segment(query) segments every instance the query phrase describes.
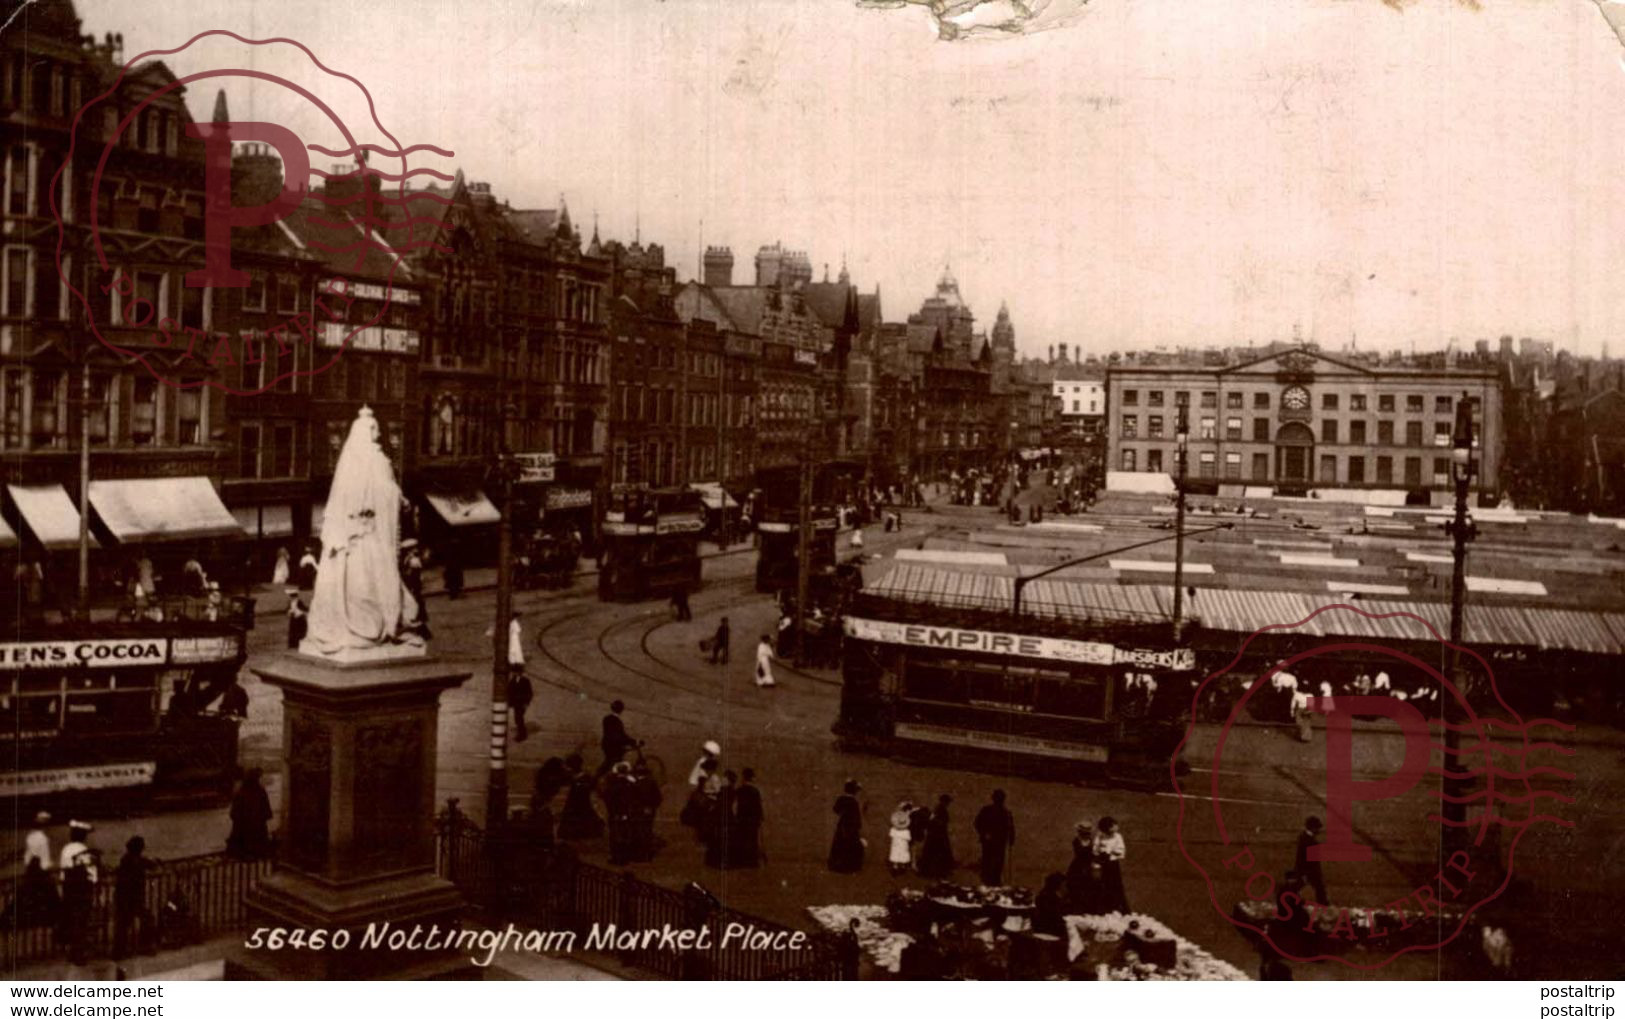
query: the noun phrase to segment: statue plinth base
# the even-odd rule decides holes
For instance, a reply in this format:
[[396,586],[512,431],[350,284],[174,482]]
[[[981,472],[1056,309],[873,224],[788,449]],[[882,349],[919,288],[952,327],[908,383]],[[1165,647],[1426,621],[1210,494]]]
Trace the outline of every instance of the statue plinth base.
[[[436,660],[418,646],[411,654],[344,662],[303,654],[285,654],[253,671],[284,692],[285,795],[277,867],[247,898],[249,943],[262,927],[261,947],[233,947],[225,960],[228,979],[460,979],[480,976],[467,953],[425,947],[437,930],[442,940],[458,928],[464,903],[456,887],[435,874],[435,781],[439,694],[468,680],[470,672]],[[279,929],[281,948],[269,948],[270,931]],[[315,933],[322,932],[323,948],[312,947]]]
[[395,661],[422,660],[428,657],[427,647],[421,642],[385,644],[364,648],[344,648],[334,652],[321,651],[307,638],[300,642],[297,654],[311,660],[341,667],[355,667]]

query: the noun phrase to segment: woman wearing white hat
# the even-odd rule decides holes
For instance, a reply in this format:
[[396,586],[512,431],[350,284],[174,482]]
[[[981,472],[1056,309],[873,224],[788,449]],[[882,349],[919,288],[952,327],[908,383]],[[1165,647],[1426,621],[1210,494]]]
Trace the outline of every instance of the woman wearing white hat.
[[719,744],[712,740],[707,740],[702,745],[702,755],[696,762],[689,775],[688,784],[692,787],[698,787],[706,776],[705,765],[709,762],[717,762],[720,756],[721,749]]

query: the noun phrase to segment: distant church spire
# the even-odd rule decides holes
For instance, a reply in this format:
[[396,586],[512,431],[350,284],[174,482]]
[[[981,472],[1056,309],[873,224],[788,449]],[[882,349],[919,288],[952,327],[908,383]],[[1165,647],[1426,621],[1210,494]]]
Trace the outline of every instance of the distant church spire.
[[212,116],[212,123],[222,124],[230,122],[226,95],[223,89],[218,89]]

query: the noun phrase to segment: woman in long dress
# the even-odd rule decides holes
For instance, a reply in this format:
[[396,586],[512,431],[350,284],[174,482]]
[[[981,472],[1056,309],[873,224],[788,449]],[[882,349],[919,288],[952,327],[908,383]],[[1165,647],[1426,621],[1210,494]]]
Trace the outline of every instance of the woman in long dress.
[[1080,821],[1075,827],[1075,836],[1071,843],[1072,859],[1066,874],[1067,893],[1070,906],[1074,911],[1086,914],[1095,913],[1096,882],[1093,876],[1094,833],[1092,823]]
[[770,638],[764,634],[757,645],[755,673],[755,684],[759,687],[771,687],[776,685],[772,670],[773,656],[772,644]]
[[843,794],[835,800],[833,810],[838,818],[828,858],[828,870],[839,873],[856,873],[862,869],[865,851],[862,835],[862,807],[856,795],[862,787],[854,779],[845,783]]
[[1094,860],[1098,867],[1098,913],[1117,912],[1127,914],[1129,910],[1122,875],[1121,864],[1126,854],[1124,839],[1114,819],[1110,817],[1103,817],[1097,827],[1094,849]]
[[321,553],[303,649],[329,655],[388,644],[421,644],[419,607],[401,579],[398,557],[400,493],[391,462],[379,442],[379,426],[369,407],[361,408],[337,461],[322,523]]
[[289,579],[291,566],[289,552],[284,545],[278,550],[271,581],[272,587],[284,587]]

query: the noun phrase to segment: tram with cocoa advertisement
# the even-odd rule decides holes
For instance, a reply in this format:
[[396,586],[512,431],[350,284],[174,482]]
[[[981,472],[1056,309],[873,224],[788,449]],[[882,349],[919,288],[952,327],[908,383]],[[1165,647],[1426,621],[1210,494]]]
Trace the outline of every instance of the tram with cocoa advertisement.
[[602,548],[598,564],[598,588],[600,601],[634,600],[672,595],[680,590],[692,593],[702,586],[698,543],[707,519],[701,493],[688,488],[656,489],[629,487],[611,491],[608,509],[601,524]]
[[1166,784],[1170,763],[1185,732],[1197,678],[1195,652],[1174,645],[1167,620],[1068,621],[953,604],[951,598],[903,599],[884,589],[858,593],[844,621],[843,682],[839,715],[833,729],[844,748],[943,761],[961,767],[1029,770],[1044,777],[1078,778],[1102,775],[1128,785]]
[[214,618],[25,625],[0,648],[0,800],[84,813],[123,813],[166,807],[217,805],[229,799],[237,772],[239,717],[227,717],[217,707],[246,659],[244,624],[217,610]]

